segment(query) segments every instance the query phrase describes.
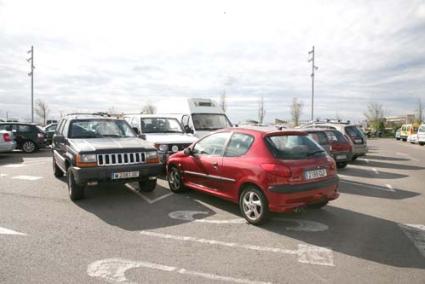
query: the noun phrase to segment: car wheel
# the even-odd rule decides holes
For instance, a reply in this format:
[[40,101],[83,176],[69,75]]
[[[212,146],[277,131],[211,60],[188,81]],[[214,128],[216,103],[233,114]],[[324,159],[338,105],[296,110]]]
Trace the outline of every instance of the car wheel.
[[22,150],[26,153],[31,153],[35,152],[37,148],[34,142],[33,142],[29,140],[25,141],[22,145]]
[[68,177],[68,187],[70,199],[73,201],[82,199],[83,197],[84,199],[84,186],[83,186],[76,184],[74,177],[72,173],[71,169],[68,169],[67,175]]
[[152,180],[150,179],[145,178],[139,181],[139,191],[144,192],[151,192],[155,189],[157,184],[157,180],[155,179]]
[[352,159],[352,161],[355,161],[358,157],[357,156],[353,156]]
[[180,193],[185,191],[186,189],[182,181],[180,170],[177,167],[173,166],[169,169],[167,176],[167,178],[169,185],[170,190],[175,193]]
[[337,168],[340,169],[342,169],[346,167],[348,163],[346,162],[338,162],[337,164]]
[[63,177],[64,174],[62,170],[57,166],[55,158],[51,159],[53,160],[53,166],[54,176],[58,178]]
[[324,202],[316,203],[308,205],[308,208],[315,209],[320,209],[328,204],[328,201],[322,201]]
[[421,142],[419,144],[420,146],[424,146],[425,144],[425,143]]
[[268,209],[268,204],[266,199],[263,193],[257,188],[253,186],[248,186],[250,187],[245,188],[242,193],[239,200],[239,204],[242,215],[246,219],[248,223],[256,225],[263,223],[267,220],[269,212]]
[[396,138],[396,140],[400,140],[400,138]]

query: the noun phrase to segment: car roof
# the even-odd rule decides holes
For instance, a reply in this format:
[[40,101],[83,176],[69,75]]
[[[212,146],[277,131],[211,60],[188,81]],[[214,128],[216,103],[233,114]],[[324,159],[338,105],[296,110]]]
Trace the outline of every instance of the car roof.
[[125,114],[124,117],[132,117],[149,118],[168,118],[177,119],[181,116],[174,114]]
[[33,123],[16,122],[15,122],[0,122],[0,124],[9,124],[24,125],[28,125],[37,126],[37,124]]
[[73,119],[84,120],[88,119],[105,120],[120,120],[114,117],[106,116],[97,115],[93,115],[81,114],[83,115],[75,114],[76,115],[72,114],[73,115],[68,115],[64,117],[67,119]]
[[304,130],[300,129],[285,129],[279,130],[274,127],[259,127],[254,126],[250,127],[240,127],[226,128],[219,131],[217,132],[221,132],[230,131],[243,133],[250,134],[259,134],[263,136],[285,135],[307,135],[307,134]]

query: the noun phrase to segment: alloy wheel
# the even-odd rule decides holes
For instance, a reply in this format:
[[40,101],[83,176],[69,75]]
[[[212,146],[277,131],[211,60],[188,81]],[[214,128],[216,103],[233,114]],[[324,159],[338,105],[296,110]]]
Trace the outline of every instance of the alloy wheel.
[[25,141],[22,147],[24,152],[29,153],[33,152],[35,149],[35,145],[34,143],[30,141],[26,141],[26,143]]
[[253,221],[255,221],[260,218],[263,212],[263,205],[260,198],[257,193],[256,193],[252,191],[249,191],[244,195],[242,204],[244,213],[247,218]]

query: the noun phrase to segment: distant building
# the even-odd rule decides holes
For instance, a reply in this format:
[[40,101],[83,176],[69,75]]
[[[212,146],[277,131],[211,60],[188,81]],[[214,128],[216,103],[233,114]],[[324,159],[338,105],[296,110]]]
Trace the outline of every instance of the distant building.
[[385,117],[385,126],[388,127],[398,126],[404,124],[413,123],[415,119],[415,115],[413,114],[405,114],[407,115],[391,116]]

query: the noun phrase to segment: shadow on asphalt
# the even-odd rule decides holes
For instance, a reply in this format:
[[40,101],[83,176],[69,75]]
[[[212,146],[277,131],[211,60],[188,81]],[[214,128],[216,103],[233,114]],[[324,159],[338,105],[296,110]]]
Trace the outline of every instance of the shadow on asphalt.
[[2,153],[0,153],[0,165],[13,164],[23,163],[25,158],[34,158],[47,157],[51,157],[51,150],[49,149],[42,149],[38,151],[33,153],[25,153],[19,150],[16,150],[12,152]]
[[420,195],[419,193],[404,190],[393,188],[393,191],[386,187],[382,186],[369,184],[361,182],[354,181],[348,180],[341,178],[340,183],[339,191],[343,193],[372,197],[388,199],[399,200],[414,197]]
[[376,174],[369,169],[352,168],[349,167],[345,169],[338,172],[340,174],[342,174],[348,176],[359,177],[363,178],[384,179],[396,179],[408,177],[408,175],[395,173],[384,172],[380,170],[378,172],[380,173]]
[[402,164],[396,163],[389,163],[374,161],[370,161],[367,163],[366,161],[362,160],[357,160],[352,164],[362,165],[379,168],[397,169],[402,170],[421,170],[425,169],[425,167],[415,166]]

